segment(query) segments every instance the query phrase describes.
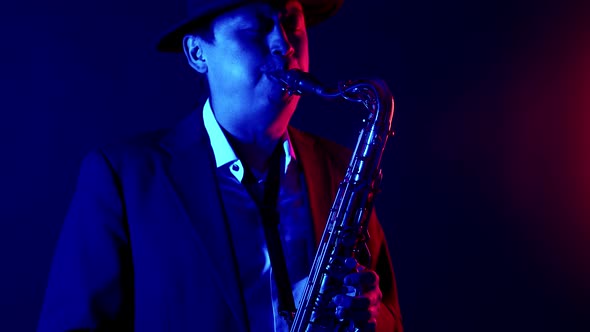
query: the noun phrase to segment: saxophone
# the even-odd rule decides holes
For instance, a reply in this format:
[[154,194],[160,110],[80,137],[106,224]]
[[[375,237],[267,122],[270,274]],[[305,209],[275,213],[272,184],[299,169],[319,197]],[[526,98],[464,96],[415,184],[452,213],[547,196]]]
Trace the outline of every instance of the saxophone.
[[339,82],[337,89],[327,89],[308,73],[297,70],[276,71],[271,75],[281,82],[284,90],[291,94],[313,94],[328,98],[342,98],[346,100],[363,104],[369,111],[368,117],[364,120],[365,124],[361,131],[343,181],[339,185],[309,276],[308,280],[296,312],[288,314],[291,325],[290,332],[349,331],[358,331],[353,322],[337,318],[332,298],[341,293],[344,276],[354,271],[355,267],[351,267],[350,259],[370,258],[366,242],[369,236],[368,225],[373,205],[373,200],[378,191],[382,176],[380,164],[388,138],[394,134],[391,129],[394,107],[392,94],[384,81],[376,79]]

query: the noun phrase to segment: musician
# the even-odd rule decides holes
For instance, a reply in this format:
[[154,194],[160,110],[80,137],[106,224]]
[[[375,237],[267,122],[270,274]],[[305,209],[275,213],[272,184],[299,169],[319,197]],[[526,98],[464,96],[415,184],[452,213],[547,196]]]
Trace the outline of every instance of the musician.
[[[299,1],[189,0],[187,18],[163,37],[158,47],[161,51],[184,52],[188,65],[207,80],[208,98],[203,105],[172,130],[147,136],[122,144],[105,146],[90,153],[83,162],[76,191],[57,246],[38,331],[99,330],[180,331],[288,331],[288,324],[279,309],[292,298],[295,305],[300,297],[337,188],[350,159],[350,152],[336,144],[292,128],[289,123],[300,97],[285,93],[270,72],[292,68],[309,71],[307,26],[319,23],[334,13],[342,5],[340,0]],[[352,271],[345,279],[346,288],[333,300],[338,317],[350,319],[364,331],[403,331],[393,270],[383,232],[373,213],[369,230],[371,259],[363,264],[348,260]],[[270,261],[275,249],[270,244],[263,206],[270,200],[278,212],[275,228],[285,269]],[[280,278],[286,274],[290,287],[281,287]]]

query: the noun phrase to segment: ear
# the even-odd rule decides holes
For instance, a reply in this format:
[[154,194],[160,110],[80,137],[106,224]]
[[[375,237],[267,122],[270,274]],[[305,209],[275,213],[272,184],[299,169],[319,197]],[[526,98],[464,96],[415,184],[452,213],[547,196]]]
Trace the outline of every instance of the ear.
[[200,37],[188,34],[184,36],[183,41],[183,49],[186,57],[190,66],[200,73],[205,74],[207,71],[207,64],[204,55],[202,47],[203,40]]

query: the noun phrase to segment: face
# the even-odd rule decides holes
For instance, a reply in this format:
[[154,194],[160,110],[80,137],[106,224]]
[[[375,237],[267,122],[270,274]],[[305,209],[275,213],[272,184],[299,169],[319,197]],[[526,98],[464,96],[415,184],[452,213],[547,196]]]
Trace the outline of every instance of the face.
[[212,21],[213,41],[209,42],[197,36],[187,36],[184,41],[185,51],[192,67],[206,75],[209,83],[211,103],[217,118],[221,125],[231,132],[231,126],[256,126],[273,128],[273,126],[285,127],[294,111],[298,101],[299,96],[289,96],[282,91],[280,84],[267,74],[278,69],[290,69],[295,68],[307,71],[309,66],[307,33],[302,8],[298,1],[288,1],[282,5],[273,5],[263,2],[250,3],[225,13]]

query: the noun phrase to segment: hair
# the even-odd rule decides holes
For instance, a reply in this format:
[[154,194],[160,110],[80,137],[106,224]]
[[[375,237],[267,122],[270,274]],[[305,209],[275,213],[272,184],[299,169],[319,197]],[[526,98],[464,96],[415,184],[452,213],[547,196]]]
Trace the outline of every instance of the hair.
[[206,18],[202,18],[195,22],[190,26],[188,28],[186,34],[195,35],[200,37],[204,40],[209,43],[213,43],[215,39],[212,23],[213,21],[213,17],[208,17]]
[[192,34],[200,37],[205,41],[209,43],[213,43],[215,39],[215,38],[212,27],[210,24],[208,24],[203,26],[199,26],[190,30],[189,34]]

